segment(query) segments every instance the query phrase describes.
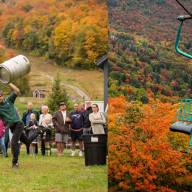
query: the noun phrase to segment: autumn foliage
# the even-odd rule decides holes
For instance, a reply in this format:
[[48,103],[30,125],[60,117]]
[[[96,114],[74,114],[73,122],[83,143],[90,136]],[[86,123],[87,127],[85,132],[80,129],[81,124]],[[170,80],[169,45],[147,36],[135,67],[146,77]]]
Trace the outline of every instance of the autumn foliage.
[[7,46],[27,51],[36,56],[43,56],[47,58],[55,60],[57,64],[75,68],[93,68],[97,66],[94,63],[98,58],[106,54],[108,46],[108,30],[107,26],[108,22],[108,17],[106,1],[102,1],[90,0],[86,1],[82,0],[78,1],[74,0],[53,0],[45,1],[39,0],[35,1],[23,0],[15,0],[10,3],[0,3],[1,18],[0,25],[3,39]]
[[[179,14],[184,14],[182,9],[174,0],[131,0],[127,1],[123,0],[109,0],[110,20],[110,47],[109,58],[111,65],[109,93],[113,96],[124,95],[131,100],[139,100],[144,103],[147,103],[148,98],[147,91],[150,89],[153,93],[155,97],[161,99],[167,97],[191,97],[192,85],[192,71],[191,60],[188,59],[176,53],[174,46],[178,27],[179,24],[177,19],[176,19]],[[180,44],[180,48],[188,53],[192,53],[192,47],[191,40],[192,36],[191,29],[191,20],[185,23]],[[180,0],[190,11],[191,8],[191,0]],[[133,89],[132,93],[125,92],[124,89],[128,85]]]
[[[110,106],[109,111],[109,181],[110,191],[130,191],[157,192],[155,191],[163,192],[186,191],[190,190],[192,186],[190,180],[192,173],[191,167],[192,161],[191,156],[182,153],[174,148],[176,142],[179,146],[179,141],[175,134],[176,133],[170,133],[169,128],[174,119],[177,106],[167,103],[162,103],[158,101],[150,101],[146,106],[136,102],[128,103],[123,96],[114,98],[110,98],[109,103]],[[184,138],[188,141],[188,136]],[[183,137],[181,133],[179,137]]]

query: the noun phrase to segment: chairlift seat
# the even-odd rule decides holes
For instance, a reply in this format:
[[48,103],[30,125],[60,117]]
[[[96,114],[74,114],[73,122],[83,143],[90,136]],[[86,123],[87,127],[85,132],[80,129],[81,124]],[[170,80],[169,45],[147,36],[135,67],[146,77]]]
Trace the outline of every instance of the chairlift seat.
[[179,132],[184,133],[190,135],[190,134],[192,131],[192,124],[188,124],[185,122],[179,121],[174,123],[173,123],[170,128],[171,131],[175,132]]

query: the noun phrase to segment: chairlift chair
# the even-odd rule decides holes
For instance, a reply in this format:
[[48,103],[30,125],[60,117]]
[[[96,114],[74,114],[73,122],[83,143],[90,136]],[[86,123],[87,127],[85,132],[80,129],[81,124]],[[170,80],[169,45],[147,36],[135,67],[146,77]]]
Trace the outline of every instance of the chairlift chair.
[[192,148],[192,99],[181,99],[180,106],[179,110],[178,110],[176,115],[177,121],[171,125],[170,130],[174,132],[178,132],[186,134],[190,136],[189,147],[187,151],[189,153]]
[[[171,125],[170,130],[176,132],[180,132],[186,134],[187,134],[190,136],[189,147],[187,151],[189,153],[192,148],[192,110],[191,112],[192,106],[192,99],[181,99],[180,106],[179,110],[178,110],[176,115],[177,121]],[[187,58],[192,59],[192,55],[189,54],[183,51],[179,48],[180,39],[181,39],[182,28],[185,21],[188,20],[192,19],[192,13],[189,12],[179,0],[176,0],[176,1],[185,11],[188,15],[182,15],[177,18],[179,21],[180,22],[177,34],[175,45],[176,52],[183,56]]]

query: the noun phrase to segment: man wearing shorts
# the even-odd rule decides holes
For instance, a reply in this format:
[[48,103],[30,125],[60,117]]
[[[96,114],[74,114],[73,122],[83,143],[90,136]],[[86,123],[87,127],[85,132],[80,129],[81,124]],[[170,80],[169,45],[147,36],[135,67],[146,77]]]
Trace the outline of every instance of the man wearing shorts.
[[71,156],[74,156],[76,152],[75,151],[75,145],[78,140],[79,143],[80,152],[79,150],[79,156],[82,156],[83,154],[83,142],[82,138],[83,132],[83,117],[82,113],[79,109],[79,105],[78,104],[74,104],[74,111],[70,113],[71,125],[71,131],[72,147],[72,151]]
[[64,143],[65,145],[68,141],[69,127],[69,115],[66,110],[67,108],[66,104],[63,102],[61,102],[59,106],[59,110],[53,114],[53,118],[52,119],[55,130],[56,130],[55,139],[57,150],[58,157],[59,155],[60,157],[63,153],[64,149]]

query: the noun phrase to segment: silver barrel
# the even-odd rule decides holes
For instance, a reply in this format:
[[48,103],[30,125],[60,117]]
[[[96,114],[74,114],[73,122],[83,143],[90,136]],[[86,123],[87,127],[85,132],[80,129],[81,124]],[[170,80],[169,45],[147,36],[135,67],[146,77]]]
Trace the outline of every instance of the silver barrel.
[[21,55],[19,55],[6,61],[1,64],[0,65],[0,81],[5,84],[12,82],[17,79],[22,77],[26,74],[30,72],[30,68],[31,68],[29,60],[25,56]]

